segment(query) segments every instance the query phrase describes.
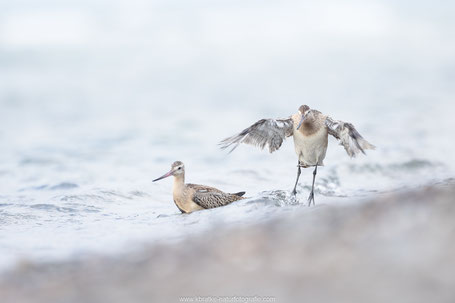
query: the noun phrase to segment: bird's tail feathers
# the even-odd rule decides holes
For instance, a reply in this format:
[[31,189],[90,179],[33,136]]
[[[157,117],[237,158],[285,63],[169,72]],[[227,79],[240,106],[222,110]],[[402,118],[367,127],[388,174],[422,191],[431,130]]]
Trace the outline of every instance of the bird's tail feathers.
[[246,192],[244,191],[240,192],[234,193],[231,194],[234,195],[241,197],[244,195],[245,195]]

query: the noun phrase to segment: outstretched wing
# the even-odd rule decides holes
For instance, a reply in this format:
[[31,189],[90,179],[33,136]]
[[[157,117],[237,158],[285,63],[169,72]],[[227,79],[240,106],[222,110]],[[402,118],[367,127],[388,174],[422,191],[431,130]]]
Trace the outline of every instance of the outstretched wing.
[[221,148],[225,149],[233,145],[231,152],[241,143],[249,144],[260,147],[262,150],[267,144],[271,153],[279,149],[285,138],[291,136],[293,133],[293,120],[289,118],[287,119],[262,119],[258,121],[238,134],[231,137],[227,138],[220,142]]
[[242,197],[234,194],[230,194],[222,192],[218,192],[208,191],[200,190],[202,191],[196,191],[193,196],[193,201],[200,206],[207,209],[214,208],[227,205],[235,201],[243,199]]
[[375,146],[371,144],[362,137],[352,124],[337,120],[327,117],[325,121],[329,134],[333,136],[340,141],[340,145],[343,146],[350,157],[354,157],[361,152],[365,155],[365,149],[375,149]]

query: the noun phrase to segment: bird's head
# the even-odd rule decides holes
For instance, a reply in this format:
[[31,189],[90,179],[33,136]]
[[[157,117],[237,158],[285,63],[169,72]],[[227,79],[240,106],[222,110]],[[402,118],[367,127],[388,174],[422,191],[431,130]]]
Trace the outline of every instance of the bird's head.
[[154,182],[165,178],[171,176],[179,176],[184,174],[184,164],[180,161],[175,161],[171,166],[171,170],[162,176],[152,181]]
[[301,116],[300,119],[298,126],[297,127],[297,131],[300,128],[305,119],[307,115],[310,110],[310,107],[307,105],[302,105],[299,107],[298,114]]

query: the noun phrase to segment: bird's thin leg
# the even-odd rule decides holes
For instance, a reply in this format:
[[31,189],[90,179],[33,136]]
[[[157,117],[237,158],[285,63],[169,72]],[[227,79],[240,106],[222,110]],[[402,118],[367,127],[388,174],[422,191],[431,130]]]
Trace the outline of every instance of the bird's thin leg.
[[315,205],[314,196],[314,188],[315,180],[317,172],[317,163],[313,172],[313,178],[312,187],[308,200],[308,206],[311,206],[311,202],[313,202],[313,205]]
[[298,182],[301,172],[301,165],[299,160],[298,162],[298,166],[297,164],[298,169],[297,172],[297,176],[294,188],[292,192],[293,195],[295,196],[297,192],[296,189]]

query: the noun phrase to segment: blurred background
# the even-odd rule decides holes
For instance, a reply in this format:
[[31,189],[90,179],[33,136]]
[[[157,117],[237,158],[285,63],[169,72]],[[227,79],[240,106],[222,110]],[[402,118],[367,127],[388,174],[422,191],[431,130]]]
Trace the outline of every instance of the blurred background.
[[[296,174],[296,158],[291,139],[284,143],[281,150],[271,155],[249,146],[242,146],[230,155],[218,149],[217,143],[262,118],[289,117],[303,103],[343,121],[352,122],[364,137],[377,146],[377,150],[352,161],[331,138],[325,165],[318,173],[316,204],[341,204],[397,190],[435,183],[453,176],[455,168],[455,142],[453,138],[455,103],[455,66],[454,3],[443,1],[366,1],[166,0],[77,0],[19,0],[0,3],[0,269],[10,268],[22,260],[44,261],[72,258],[95,252],[108,254],[159,241],[177,241],[220,225],[246,225],[304,207],[311,183],[311,170],[304,170],[297,202],[289,197]],[[228,207],[181,216],[172,199],[170,178],[155,184],[151,180],[166,173],[175,159],[186,163],[187,182],[211,185],[226,191],[246,191],[251,199]]]

